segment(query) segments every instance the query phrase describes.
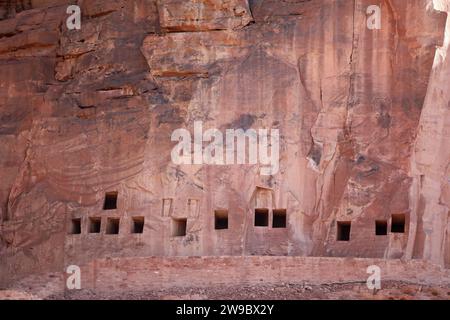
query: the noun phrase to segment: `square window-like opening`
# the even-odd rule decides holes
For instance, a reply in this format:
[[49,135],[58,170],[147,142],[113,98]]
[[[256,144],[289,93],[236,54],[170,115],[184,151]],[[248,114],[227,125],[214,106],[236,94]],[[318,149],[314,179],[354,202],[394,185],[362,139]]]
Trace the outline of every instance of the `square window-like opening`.
[[337,222],[337,241],[350,241],[351,222],[347,221],[339,221],[341,222]]
[[92,217],[90,218],[89,219],[89,233],[100,233],[101,227],[101,218],[99,217]]
[[142,234],[144,229],[144,217],[134,217],[132,218],[131,229],[131,233],[136,234]]
[[103,209],[106,210],[112,210],[117,209],[117,204],[118,192],[107,192],[105,195],[105,197]]
[[377,220],[375,224],[376,234],[378,236],[382,236],[387,235],[388,228],[388,224],[386,220]]
[[269,210],[267,209],[255,209],[255,218],[254,225],[257,227],[268,227],[269,223]]
[[118,218],[109,218],[107,219],[106,234],[119,234],[120,219]]
[[405,231],[405,215],[403,214],[392,214],[391,227],[391,232],[394,233],[404,233]]
[[70,234],[81,234],[81,218],[76,218],[71,220],[71,225]]
[[286,217],[287,219],[286,210],[284,209],[277,209],[273,210],[273,216],[272,227],[275,228],[286,228]]
[[186,218],[183,218],[179,219],[173,219],[172,228],[172,236],[175,237],[181,237],[186,236],[187,224],[187,220]]
[[218,230],[228,229],[228,210],[216,210],[215,213],[215,229]]

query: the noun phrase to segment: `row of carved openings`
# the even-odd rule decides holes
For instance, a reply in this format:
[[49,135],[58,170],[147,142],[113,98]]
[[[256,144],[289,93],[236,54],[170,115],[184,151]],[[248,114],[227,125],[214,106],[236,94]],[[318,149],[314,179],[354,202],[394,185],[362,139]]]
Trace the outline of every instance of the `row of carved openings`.
[[[187,228],[187,218],[172,218],[172,236],[176,237],[185,236]],[[228,210],[216,210],[214,216],[214,226],[216,230],[223,230],[228,229]],[[255,227],[269,227],[269,209],[256,209],[254,223]],[[272,228],[286,228],[286,209],[278,209],[273,211]],[[108,217],[106,220],[106,225],[105,234],[119,234],[120,224],[120,218],[112,217]],[[87,228],[89,234],[97,234],[101,233],[101,229],[102,221],[101,217],[89,217]],[[130,233],[135,234],[139,234],[143,233],[145,220],[144,217],[131,217],[131,228]],[[72,219],[69,233],[75,235],[82,233],[82,221],[80,217]]]
[[[350,241],[351,221],[337,221],[337,241]],[[405,226],[406,218],[404,214],[392,214],[391,221],[391,233],[405,233]],[[375,220],[375,236],[386,236],[388,233],[388,220]]]
[[[106,223],[105,234],[111,235],[115,235],[119,234],[120,226],[120,218],[112,217],[106,218]],[[100,234],[101,232],[102,221],[101,217],[89,217],[88,220],[87,230],[89,234]],[[130,233],[135,234],[142,234],[144,230],[144,217],[131,217],[131,224]],[[82,222],[81,218],[73,218],[71,222],[69,233],[75,235],[82,233]]]

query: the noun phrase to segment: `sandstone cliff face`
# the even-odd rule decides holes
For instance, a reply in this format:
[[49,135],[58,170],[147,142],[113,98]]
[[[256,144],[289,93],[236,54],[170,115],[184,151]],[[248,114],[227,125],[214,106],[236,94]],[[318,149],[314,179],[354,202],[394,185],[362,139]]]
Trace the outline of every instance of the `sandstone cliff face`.
[[[4,6],[0,29],[0,148],[1,278],[85,263],[96,257],[174,255],[283,255],[429,259],[446,267],[450,266],[449,245],[450,160],[447,80],[450,74],[447,56],[448,38],[444,37],[447,1],[389,0],[382,1],[382,30],[369,30],[366,25],[368,0],[327,0],[293,1],[257,0],[206,1],[192,0],[79,1],[83,15],[81,30],[66,30],[66,2],[52,1],[30,2],[22,11]],[[174,144],[169,137],[178,127],[193,130],[194,122],[201,120],[205,129],[271,128],[280,129],[280,172],[271,176],[261,176],[259,165],[174,165],[170,157]],[[228,211],[228,230],[214,229],[214,211]],[[268,228],[254,227],[255,209],[265,209],[270,219]],[[273,211],[286,212],[287,228],[272,228]],[[107,192],[117,192],[117,209],[104,211],[104,199]],[[337,241],[338,227],[351,223],[350,241]],[[186,236],[174,237],[178,222],[186,221]],[[134,234],[133,218],[144,222],[143,234]],[[388,230],[386,235],[376,235],[376,221]],[[119,219],[119,233],[112,232],[113,218]],[[100,233],[89,232],[100,217]],[[404,224],[403,232],[390,232],[397,224]]]
[[[449,129],[450,121],[450,99],[447,80],[450,75],[450,63],[448,59],[450,52],[450,20],[447,19],[444,42],[442,47],[438,48],[436,53],[426,98],[422,111],[412,161],[411,173],[413,180],[410,197],[412,228],[415,232],[411,232],[412,239],[408,244],[407,253],[408,257],[427,259],[442,265],[450,267],[450,133]],[[450,12],[450,2],[441,0],[434,2],[435,9],[445,12]]]

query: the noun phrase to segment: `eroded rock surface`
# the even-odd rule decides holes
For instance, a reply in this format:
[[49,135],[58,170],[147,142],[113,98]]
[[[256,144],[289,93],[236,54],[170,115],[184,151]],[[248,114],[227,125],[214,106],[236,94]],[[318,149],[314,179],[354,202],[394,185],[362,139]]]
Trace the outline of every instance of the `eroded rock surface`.
[[[10,1],[0,9],[0,102],[0,271],[1,282],[26,274],[60,269],[67,264],[84,264],[95,258],[114,256],[229,255],[283,255],[427,259],[449,268],[449,239],[450,168],[447,82],[449,78],[448,41],[445,36],[448,1],[388,0],[381,2],[382,30],[368,30],[366,8],[374,3],[367,0],[320,0],[302,1],[248,0],[210,1],[190,0],[78,1],[83,14],[81,30],[66,30],[67,2],[44,0],[13,8]],[[171,160],[171,132],[182,127],[193,131],[195,121],[202,121],[205,129],[280,129],[280,172],[271,176],[260,175],[260,165],[175,165]],[[228,230],[214,229],[214,211],[228,211]],[[270,224],[267,228],[254,227],[255,209],[267,210]],[[117,192],[117,209],[104,210],[104,199],[107,192]],[[273,211],[286,213],[286,228],[272,228]],[[337,241],[342,227],[351,223],[350,241]],[[186,220],[186,236],[173,237],[178,222]],[[144,218],[143,234],[134,234],[134,221]],[[115,234],[113,218],[119,220],[119,233]],[[376,236],[376,225],[387,228]],[[100,218],[100,234],[93,225]],[[393,232],[398,225],[404,225],[403,232]]]

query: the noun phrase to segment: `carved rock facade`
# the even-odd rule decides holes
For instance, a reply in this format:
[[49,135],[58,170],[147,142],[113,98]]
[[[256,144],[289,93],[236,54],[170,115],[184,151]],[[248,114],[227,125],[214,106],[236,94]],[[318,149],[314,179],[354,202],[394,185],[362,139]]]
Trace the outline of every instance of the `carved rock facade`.
[[[206,1],[190,0],[78,1],[83,14],[81,30],[66,30],[66,1],[33,1],[19,10],[10,3],[0,10],[0,177],[0,255],[1,281],[29,273],[59,269],[68,264],[83,264],[99,257],[168,256],[271,255],[425,259],[450,267],[450,210],[449,97],[446,88],[450,74],[447,56],[449,40],[445,38],[447,1],[397,0],[382,1],[382,30],[368,30],[366,8],[372,4],[370,0],[302,1],[255,0]],[[280,171],[273,176],[261,176],[259,165],[175,165],[171,160],[171,133],[180,127],[192,130],[195,121],[202,121],[205,128],[229,129],[270,128],[280,129]]]

